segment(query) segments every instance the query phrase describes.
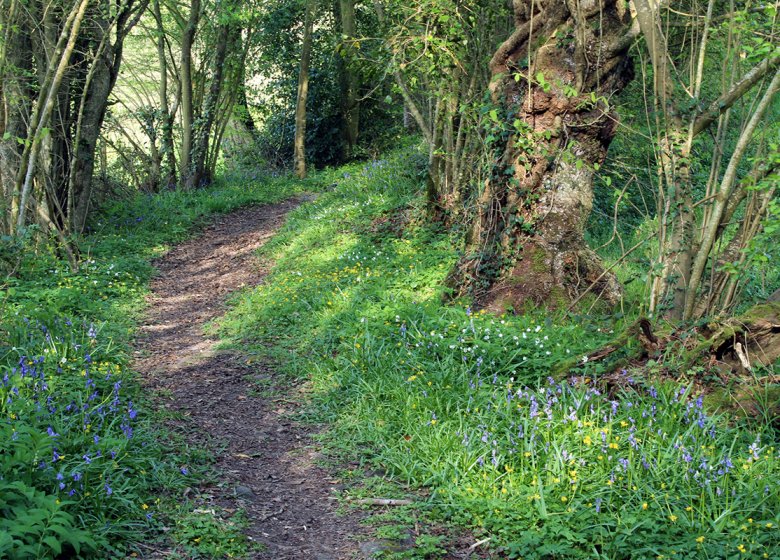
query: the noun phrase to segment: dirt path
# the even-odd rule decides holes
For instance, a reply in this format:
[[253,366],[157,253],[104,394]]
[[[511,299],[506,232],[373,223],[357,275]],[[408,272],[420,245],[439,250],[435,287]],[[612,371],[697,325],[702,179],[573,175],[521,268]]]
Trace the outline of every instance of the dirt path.
[[230,510],[244,508],[250,521],[249,536],[263,545],[263,550],[254,554],[253,558],[281,560],[337,560],[355,558],[360,549],[352,537],[364,531],[355,515],[341,516],[335,515],[334,482],[316,463],[317,451],[311,439],[311,428],[297,425],[286,416],[297,404],[287,387],[281,393],[293,402],[276,402],[257,395],[257,385],[250,380],[259,376],[273,387],[280,384],[272,370],[248,364],[245,355],[215,351],[217,341],[204,335],[203,324],[223,314],[225,296],[240,288],[260,284],[267,272],[253,252],[270,239],[299,201],[289,201],[277,205],[249,208],[221,217],[199,237],[177,247],[155,264],[161,273],[152,283],[153,294],[138,345],[141,355],[134,366],[145,375],[145,382],[160,403],[185,415],[192,442],[221,450],[215,460],[224,480],[215,487],[200,488],[201,498]]

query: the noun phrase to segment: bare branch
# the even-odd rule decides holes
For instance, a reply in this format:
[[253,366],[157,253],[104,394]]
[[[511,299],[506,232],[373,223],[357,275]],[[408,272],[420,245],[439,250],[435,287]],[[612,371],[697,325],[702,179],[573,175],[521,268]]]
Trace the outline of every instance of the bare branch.
[[743,96],[765,76],[780,65],[780,53],[776,53],[761,62],[745,74],[731,89],[716,100],[700,115],[699,115],[694,123],[692,132],[693,138],[705,129],[720,116],[719,115],[728,109]]

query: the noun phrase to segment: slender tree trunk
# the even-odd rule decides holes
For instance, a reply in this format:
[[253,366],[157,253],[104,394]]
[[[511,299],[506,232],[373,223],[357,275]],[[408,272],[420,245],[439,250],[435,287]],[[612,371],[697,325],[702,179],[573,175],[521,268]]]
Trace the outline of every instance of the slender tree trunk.
[[[654,110],[659,117],[659,176],[660,180],[658,200],[659,240],[659,257],[653,268],[649,309],[651,313],[661,312],[668,320],[677,321],[691,319],[696,309],[703,275],[712,249],[714,236],[721,226],[721,219],[728,203],[723,200],[723,189],[715,187],[721,156],[716,152],[723,147],[717,146],[706,197],[698,212],[693,211],[696,205],[690,167],[695,138],[728,111],[731,106],[780,65],[780,55],[772,53],[723,91],[721,96],[704,108],[684,117],[680,107],[700,98],[703,82],[707,39],[715,5],[713,0],[708,2],[701,35],[691,60],[689,85],[681,84],[680,71],[673,71],[659,4],[653,0],[634,0],[637,22],[648,48],[654,76]],[[744,153],[743,134],[737,147],[737,164]],[[718,138],[724,141],[727,119],[720,123]],[[729,194],[730,204],[736,202]]]
[[191,165],[192,171],[187,179],[186,188],[190,189],[198,188],[211,181],[211,177],[207,176],[206,162],[208,154],[209,140],[216,115],[218,103],[222,92],[227,54],[227,49],[231,33],[231,27],[228,23],[219,28],[210,87],[203,105],[203,109],[199,124],[196,128],[194,142],[194,148],[191,158]]
[[251,113],[249,106],[247,94],[247,89],[245,79],[245,64],[242,63],[241,68],[240,83],[239,81],[236,103],[236,112],[238,119],[250,135],[254,136],[257,130],[257,128]]
[[[97,31],[100,41],[93,54],[94,58],[88,72],[77,116],[77,121],[71,147],[72,154],[68,180],[69,227],[72,232],[81,233],[86,225],[91,198],[97,145],[105,118],[110,94],[118,77],[123,54],[124,40],[148,4],[148,0],[141,0],[140,2],[128,1],[123,4],[124,9],[109,19],[110,10],[108,5],[99,6],[94,15],[90,18],[92,32]],[[112,34],[115,39],[111,42]]]
[[20,192],[16,222],[16,231],[17,235],[21,233],[25,224],[25,217],[27,203],[31,193],[37,160],[43,138],[44,129],[48,126],[51,115],[58,97],[59,87],[65,76],[69,61],[77,40],[81,24],[90,0],[81,0],[79,4],[75,4],[62,30],[54,55],[53,60],[57,61],[57,66],[49,71],[28,128],[30,141],[25,147],[16,179],[16,190]]
[[201,0],[191,0],[189,17],[182,36],[180,72],[181,88],[181,114],[182,134],[180,160],[180,178],[183,187],[190,184],[189,176],[192,172],[191,165],[191,155],[193,143],[194,112],[192,70],[192,50],[198,23],[200,18]]
[[19,22],[18,6],[14,0],[6,1],[0,5],[3,11],[0,17],[3,35],[3,53],[0,62],[0,91],[2,102],[0,109],[0,184],[2,188],[2,224],[0,224],[0,233],[11,234],[14,228],[13,217],[19,212],[16,202],[19,193],[14,193],[16,173],[19,167],[23,150],[24,141],[27,137],[27,125],[30,115],[30,102],[34,94],[23,75],[31,73],[33,63],[30,38],[26,30]]
[[305,0],[304,32],[302,42],[296,105],[295,122],[294,153],[294,171],[297,177],[302,179],[306,177],[307,172],[306,165],[305,143],[306,127],[306,106],[308,94],[309,78],[309,68],[311,55],[313,19],[313,0]]
[[729,199],[733,193],[737,174],[737,168],[747,147],[776,94],[780,89],[780,70],[778,70],[758,104],[754,112],[740,136],[716,195],[711,217],[705,228],[693,262],[690,280],[683,318],[690,319],[693,315],[698,291],[723,215],[727,208]]
[[341,34],[341,45],[340,55],[337,59],[341,94],[340,99],[342,122],[342,138],[345,148],[345,156],[348,160],[352,155],[357,141],[359,130],[359,109],[358,94],[359,84],[357,76],[351,67],[351,58],[353,50],[351,41],[356,35],[355,0],[337,0],[336,13]]
[[173,137],[173,118],[168,101],[168,66],[165,45],[165,34],[159,0],[153,0],[153,10],[157,31],[156,42],[159,65],[160,81],[158,89],[161,119],[161,149],[162,155],[166,160],[165,178],[163,180],[164,186],[169,189],[175,188],[177,180],[176,160]]

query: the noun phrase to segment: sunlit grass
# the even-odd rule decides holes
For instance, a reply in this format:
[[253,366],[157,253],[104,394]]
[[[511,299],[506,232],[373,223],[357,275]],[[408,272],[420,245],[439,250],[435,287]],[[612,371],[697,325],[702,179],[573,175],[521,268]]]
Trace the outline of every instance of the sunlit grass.
[[[490,535],[503,556],[529,558],[716,558],[778,556],[780,502],[777,481],[780,470],[775,434],[758,425],[742,429],[707,411],[688,385],[655,385],[636,372],[625,372],[625,391],[606,395],[594,380],[602,367],[583,358],[612,337],[621,324],[614,316],[558,315],[495,316],[469,309],[467,301],[443,305],[444,280],[457,258],[458,239],[427,222],[421,210],[421,183],[413,155],[403,153],[358,169],[331,172],[322,179],[338,186],[292,214],[286,228],[263,250],[277,265],[264,285],[239,297],[220,328],[228,339],[257,342],[256,351],[274,354],[288,373],[310,384],[321,419],[333,422],[328,445],[385,469],[399,482],[430,487],[429,509]],[[579,362],[576,384],[547,379],[561,362]]]

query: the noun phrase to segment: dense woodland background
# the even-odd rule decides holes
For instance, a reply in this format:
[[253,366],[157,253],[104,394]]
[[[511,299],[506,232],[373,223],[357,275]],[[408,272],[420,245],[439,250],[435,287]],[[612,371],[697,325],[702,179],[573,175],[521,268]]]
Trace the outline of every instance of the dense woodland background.
[[[492,372],[462,356],[467,372],[519,388],[532,379],[605,377],[611,399],[628,370],[679,383],[664,398],[671,418],[685,418],[680,438],[699,428],[728,425],[721,455],[704,452],[680,479],[699,516],[677,525],[684,499],[665,497],[663,517],[673,525],[640,520],[650,498],[641,497],[631,522],[599,525],[586,516],[568,525],[550,521],[542,490],[518,500],[536,505],[531,525],[547,536],[517,536],[517,507],[492,510],[515,469],[535,484],[543,475],[524,463],[510,434],[506,451],[488,435],[485,450],[453,460],[441,471],[465,480],[492,458],[491,490],[479,495],[474,481],[449,489],[436,474],[383,459],[383,466],[409,482],[441,488],[466,510],[459,522],[489,530],[507,555],[526,555],[536,541],[562,539],[585,557],[597,548],[605,558],[625,558],[638,544],[622,533],[624,525],[674,544],[690,558],[738,558],[747,546],[756,556],[777,557],[778,488],[776,361],[780,358],[780,191],[780,34],[777,2],[722,0],[422,0],[272,0],[241,2],[234,0],[0,0],[0,288],[0,355],[10,376],[37,376],[35,351],[16,351],[25,344],[49,344],[53,321],[89,346],[95,326],[111,314],[89,295],[102,259],[124,258],[100,298],[138,305],[153,249],[177,240],[203,214],[276,199],[301,190],[323,191],[315,210],[290,222],[283,239],[320,240],[313,221],[332,212],[344,223],[329,235],[366,235],[380,255],[386,244],[407,238],[420,257],[402,265],[424,275],[411,288],[427,295],[433,314],[468,313],[447,319],[463,329],[433,328],[461,350],[469,337],[492,353]],[[94,533],[94,525],[126,517],[129,505],[60,509],[53,506],[59,479],[19,474],[51,447],[29,427],[29,456],[0,451],[0,491],[11,495],[0,506],[21,541],[37,542],[38,551],[111,546],[137,537],[137,526]],[[292,333],[287,351],[312,345],[335,362],[328,382],[343,387],[350,367],[368,376],[379,366],[364,343],[358,359],[339,364],[332,345],[354,344],[360,327],[324,333],[332,316],[317,326],[287,320],[280,328],[321,333],[319,343]],[[559,349],[534,357],[526,378],[514,361],[529,357],[490,347],[490,335],[517,337],[555,324]],[[405,296],[386,284],[387,338],[417,336],[416,347],[426,347],[426,328],[407,333],[414,320],[395,315]],[[755,446],[735,469],[773,460],[763,472],[734,483],[729,506],[718,506],[737,446],[746,437]],[[14,522],[13,508],[29,509],[34,499],[42,513],[59,511],[73,538]],[[496,417],[516,432],[521,421],[507,417],[492,394],[473,427],[455,430],[464,442],[491,433]],[[249,298],[226,323],[226,337],[241,340],[271,308]],[[296,301],[320,282],[316,266],[280,245],[274,256],[313,274],[297,296],[282,292],[297,318]],[[0,434],[16,437],[13,385],[7,374],[0,391]],[[632,443],[632,462],[655,463],[655,481],[672,476],[659,465],[679,458],[664,435],[652,461]],[[371,406],[342,393],[334,398],[360,419]],[[748,513],[767,529],[758,536],[736,538]],[[341,320],[371,317],[370,305],[355,298]],[[458,360],[417,356],[431,368],[460,372]],[[574,471],[557,436],[549,435],[559,469]],[[710,405],[728,418],[706,417],[696,394],[717,395]],[[550,423],[585,406],[570,394],[558,419],[548,403]],[[609,421],[635,428],[635,413],[613,409]],[[367,439],[392,448],[381,424]],[[599,513],[604,496],[594,493],[582,502]],[[424,461],[450,445],[440,435]],[[528,558],[576,557],[553,549]],[[424,410],[429,428],[439,421],[432,405]],[[465,391],[467,403],[452,407],[471,414],[473,398]],[[27,405],[43,406],[37,384]],[[759,425],[734,427],[735,414]],[[614,484],[622,464],[603,473]],[[16,545],[0,536],[0,554]],[[626,482],[625,491],[639,496],[644,490]],[[397,262],[380,258],[391,276]],[[665,556],[646,547],[638,557]],[[526,408],[540,405],[529,391]],[[608,436],[595,431],[579,442]]]
[[[35,231],[55,237],[75,268],[78,260],[74,241],[101,203],[139,191],[200,188],[213,182],[219,168],[244,164],[259,171],[290,169],[303,178],[307,169],[374,156],[415,131],[428,146],[428,201],[431,218],[466,231],[462,260],[451,278],[457,293],[471,293],[497,306],[580,299],[587,291],[614,304],[622,295],[612,273],[584,241],[594,205],[599,236],[614,222],[612,245],[643,227],[642,246],[620,246],[647,255],[645,307],[648,313],[684,320],[733,311],[758,264],[771,261],[775,186],[777,159],[777,57],[775,4],[699,2],[673,8],[651,2],[504,3],[500,2],[432,2],[411,6],[390,2],[281,2],[243,3],[86,2],[70,4],[12,1],[3,5],[3,199],[4,259],[11,265],[10,247]],[[757,279],[768,296],[774,277]],[[615,136],[619,145],[606,155]]]

